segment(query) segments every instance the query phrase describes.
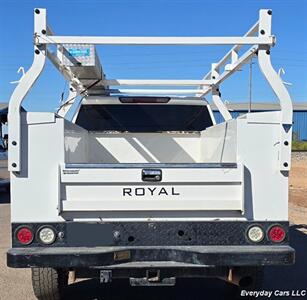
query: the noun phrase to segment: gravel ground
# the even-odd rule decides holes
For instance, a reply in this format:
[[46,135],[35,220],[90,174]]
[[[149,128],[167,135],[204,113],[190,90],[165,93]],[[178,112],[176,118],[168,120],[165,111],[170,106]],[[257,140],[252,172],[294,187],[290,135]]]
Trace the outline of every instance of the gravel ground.
[[2,160],[0,157],[0,179],[5,179],[9,178],[9,173],[7,169],[7,160]]
[[292,161],[307,161],[307,151],[301,151],[303,152],[298,151],[296,152],[292,152]]
[[[273,267],[265,269],[265,280],[263,286],[264,290],[282,290],[287,291],[307,289],[307,274],[306,270],[307,262],[307,257],[306,253],[307,245],[307,180],[307,154],[295,153],[293,158],[290,185],[290,192],[289,215],[292,225],[290,231],[292,245],[296,250],[296,265],[285,267]],[[209,279],[189,280],[178,280],[176,287],[134,288],[136,287],[130,287],[127,281],[118,281],[107,287],[101,285],[95,280],[89,280],[81,281],[71,284],[68,291],[69,295],[68,299],[80,300],[109,299],[142,299],[150,300],[191,299],[230,299],[229,295],[230,287],[222,281],[214,279]],[[30,273],[29,269],[11,269],[6,267],[6,252],[10,245],[10,213],[9,194],[0,190],[0,226],[1,230],[0,237],[0,300],[35,300],[31,286]],[[291,297],[271,297],[271,299],[291,299]],[[0,174],[4,174],[6,170],[0,169]],[[307,299],[307,297],[300,297],[300,299]]]
[[290,221],[297,224],[307,224],[307,152],[294,152],[292,156],[292,163],[290,175],[289,190],[290,196],[289,211]]

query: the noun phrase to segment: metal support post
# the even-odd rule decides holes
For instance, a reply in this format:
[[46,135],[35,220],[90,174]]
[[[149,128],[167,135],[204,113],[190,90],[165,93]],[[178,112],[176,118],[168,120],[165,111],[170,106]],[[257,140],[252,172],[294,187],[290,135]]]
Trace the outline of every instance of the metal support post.
[[[21,170],[21,147],[22,149],[21,140],[21,116],[20,114],[22,102],[33,85],[38,78],[44,68],[46,56],[46,45],[42,45],[37,42],[34,46],[34,57],[32,65],[30,68],[21,79],[14,91],[10,99],[9,105],[8,120],[9,125],[8,132],[9,137],[8,150],[8,170],[18,172]],[[43,9],[35,9],[34,14],[34,39],[39,35],[43,35],[47,33],[46,18],[46,11]]]

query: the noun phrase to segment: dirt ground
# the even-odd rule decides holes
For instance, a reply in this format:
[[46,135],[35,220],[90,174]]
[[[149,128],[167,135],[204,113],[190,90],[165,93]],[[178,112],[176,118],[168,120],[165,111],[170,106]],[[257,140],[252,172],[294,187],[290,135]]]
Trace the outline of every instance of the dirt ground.
[[0,179],[5,179],[9,178],[9,172],[7,170],[7,160],[4,160],[0,159]]
[[305,154],[294,154],[293,156],[291,169],[290,176],[289,193],[290,197],[289,202],[289,218],[292,223],[299,224],[307,224],[307,153]]
[[[303,290],[307,290],[307,274],[306,270],[307,262],[307,255],[306,255],[307,243],[307,152],[306,155],[294,155],[292,161],[292,168],[290,176],[290,188],[289,217],[291,224],[290,232],[291,240],[291,245],[296,249],[296,264],[292,266],[282,267],[272,267],[265,269],[264,278],[264,290],[274,291],[279,290],[290,291]],[[152,299],[167,300],[174,299],[185,300],[189,299],[193,300],[214,299],[231,299],[228,292],[230,287],[220,280],[212,279],[204,279],[195,280],[183,279],[178,281],[175,287],[156,287],[152,288],[136,287],[130,287],[127,281],[118,281],[107,287],[100,284],[94,280],[79,281],[70,285],[68,290],[70,297],[67,299],[82,300],[90,300],[99,299],[103,300],[114,299],[120,300],[127,299],[144,299],[148,300]],[[0,191],[0,300],[35,300],[32,289],[29,269],[11,269],[6,267],[6,252],[10,245],[10,195],[4,191]],[[3,179],[7,177],[6,166],[6,162],[0,160],[0,175]],[[272,297],[270,299],[292,299],[292,297]],[[307,296],[299,298],[307,300]],[[269,298],[256,298],[259,299],[267,299]],[[246,299],[245,296],[240,299]]]

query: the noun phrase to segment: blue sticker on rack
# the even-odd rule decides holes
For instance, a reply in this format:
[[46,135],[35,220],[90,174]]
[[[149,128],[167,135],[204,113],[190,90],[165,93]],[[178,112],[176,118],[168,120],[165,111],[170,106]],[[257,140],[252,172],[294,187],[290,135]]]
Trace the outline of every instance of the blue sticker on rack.
[[76,57],[86,56],[90,56],[90,48],[69,48],[68,51],[69,52],[71,56]]

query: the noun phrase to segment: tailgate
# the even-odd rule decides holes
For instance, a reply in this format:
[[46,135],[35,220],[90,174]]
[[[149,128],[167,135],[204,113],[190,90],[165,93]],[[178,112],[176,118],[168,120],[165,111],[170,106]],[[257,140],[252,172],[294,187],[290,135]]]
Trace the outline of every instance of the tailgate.
[[[231,163],[181,164],[125,164],[68,164],[61,166],[60,179],[60,210],[65,211],[160,211],[170,210],[172,211],[185,210],[243,210],[243,165]],[[157,179],[150,178],[150,174],[158,175]],[[149,178],[143,175],[149,174]]]

